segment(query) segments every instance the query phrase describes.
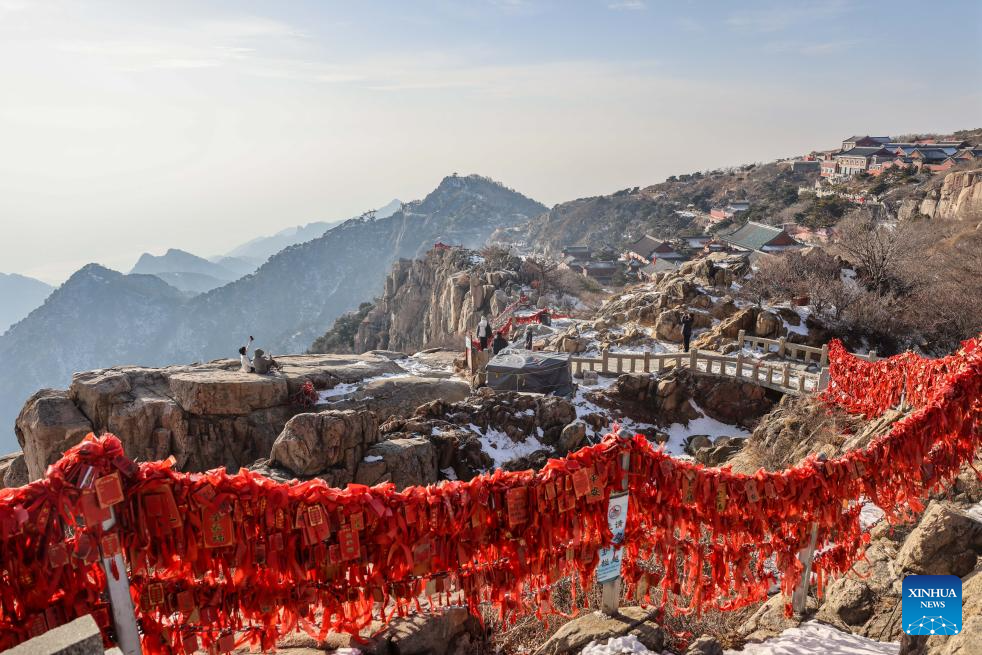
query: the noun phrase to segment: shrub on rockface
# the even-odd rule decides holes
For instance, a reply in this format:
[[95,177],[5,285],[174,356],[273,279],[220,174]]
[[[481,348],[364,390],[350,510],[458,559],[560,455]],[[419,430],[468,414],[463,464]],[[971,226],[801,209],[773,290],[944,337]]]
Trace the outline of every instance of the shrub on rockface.
[[346,313],[337,318],[331,329],[316,339],[308,350],[308,353],[351,353],[354,349],[354,339],[360,324],[375,305],[369,302],[364,302],[359,305],[358,310]]

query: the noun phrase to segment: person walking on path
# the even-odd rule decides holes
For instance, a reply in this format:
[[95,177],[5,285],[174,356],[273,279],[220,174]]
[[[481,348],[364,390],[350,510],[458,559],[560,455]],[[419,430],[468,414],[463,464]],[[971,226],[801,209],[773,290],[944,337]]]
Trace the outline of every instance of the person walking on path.
[[480,350],[484,350],[488,348],[488,343],[491,337],[491,327],[486,317],[483,315],[477,327],[477,335],[480,346]]
[[692,333],[693,316],[687,311],[682,314],[681,319],[684,352],[689,352]]

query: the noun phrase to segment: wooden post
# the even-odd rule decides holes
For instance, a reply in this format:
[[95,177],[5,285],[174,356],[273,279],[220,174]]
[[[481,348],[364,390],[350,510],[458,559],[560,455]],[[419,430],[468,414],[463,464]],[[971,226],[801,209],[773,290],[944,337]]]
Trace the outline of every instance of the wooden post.
[[738,331],[738,347],[742,350],[744,346],[744,342],[746,334],[746,331],[742,329]]
[[697,355],[697,350],[692,348],[689,352],[689,367],[692,371],[696,371]]
[[807,600],[814,554],[816,547],[818,527],[818,523],[812,523],[809,546],[799,552],[798,557],[804,568],[801,579],[792,597],[792,607],[795,614],[799,616],[803,614],[807,606]]
[[756,384],[759,380],[759,370],[761,365],[760,360],[755,360],[753,366],[753,379]]
[[786,353],[786,338],[782,336],[778,340],[778,349],[777,353],[779,357],[784,357]]
[[630,372],[633,373],[636,371],[636,357],[632,355],[630,358]]
[[608,373],[608,367],[609,353],[607,348],[602,349],[602,363],[601,372],[605,374]]
[[786,388],[790,386],[790,365],[786,362],[783,367],[782,376],[782,386]]
[[798,390],[804,392],[805,390],[805,383],[807,375],[805,371],[800,371],[798,381]]
[[[617,616],[619,609],[619,604],[621,592],[621,577],[619,576],[613,580],[602,583],[601,611],[608,616]],[[630,469],[630,456],[629,451],[625,451],[621,456],[621,467],[624,472],[622,484],[622,492],[626,493],[629,485],[628,476]],[[622,432],[617,436],[623,440],[629,440],[628,432]]]
[[736,366],[735,377],[738,379],[742,379],[743,361],[742,350],[737,356],[736,362]]
[[644,364],[643,371],[647,373],[651,373],[650,362],[650,352],[645,350],[644,355]]
[[828,367],[828,345],[824,344],[821,350],[821,354],[819,364],[820,368]]
[[877,353],[875,349],[873,349],[869,351],[868,360],[872,363],[878,361],[878,357]]

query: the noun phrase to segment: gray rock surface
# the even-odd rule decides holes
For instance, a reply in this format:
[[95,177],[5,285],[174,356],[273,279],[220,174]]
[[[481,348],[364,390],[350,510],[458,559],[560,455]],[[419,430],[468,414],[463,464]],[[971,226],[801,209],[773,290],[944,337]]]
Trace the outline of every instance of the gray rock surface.
[[536,651],[535,655],[562,655],[578,653],[584,646],[593,641],[604,641],[612,637],[633,635],[650,650],[656,653],[661,653],[664,643],[664,631],[655,621],[656,609],[633,607],[621,607],[617,616],[607,616],[599,612],[590,612],[568,622],[558,630]]
[[382,482],[393,482],[399,490],[412,485],[423,485],[437,482],[437,452],[430,440],[424,437],[390,439],[377,444],[366,452],[366,460],[360,463],[355,481],[360,484],[373,485]]
[[469,385],[461,380],[449,379],[423,378],[406,375],[397,377],[385,378],[371,381],[362,387],[350,397],[332,405],[335,409],[353,409],[373,411],[382,422],[393,416],[410,415],[419,406],[437,399],[453,402],[463,401],[471,391]]
[[3,655],[104,655],[102,637],[98,627],[92,617],[87,615],[76,619],[64,625],[52,629],[42,634],[5,651]]
[[975,569],[978,558],[982,553],[982,522],[960,511],[950,504],[932,500],[915,530],[907,538],[897,555],[896,565],[906,573],[929,575],[955,575],[961,578]]

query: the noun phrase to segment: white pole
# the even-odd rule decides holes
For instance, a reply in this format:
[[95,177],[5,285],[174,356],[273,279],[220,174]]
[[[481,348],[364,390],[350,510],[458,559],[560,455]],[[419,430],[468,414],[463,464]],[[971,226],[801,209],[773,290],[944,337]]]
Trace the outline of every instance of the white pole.
[[[109,557],[103,557],[102,564],[106,574],[107,584],[115,629],[117,645],[124,655],[142,655],[141,642],[135,615],[135,611],[130,592],[130,586],[127,574],[126,564],[121,553],[117,553]],[[115,511],[110,507],[110,518],[103,522],[102,526],[103,530],[108,531],[116,525]],[[113,565],[119,575],[118,579],[113,576]]]

